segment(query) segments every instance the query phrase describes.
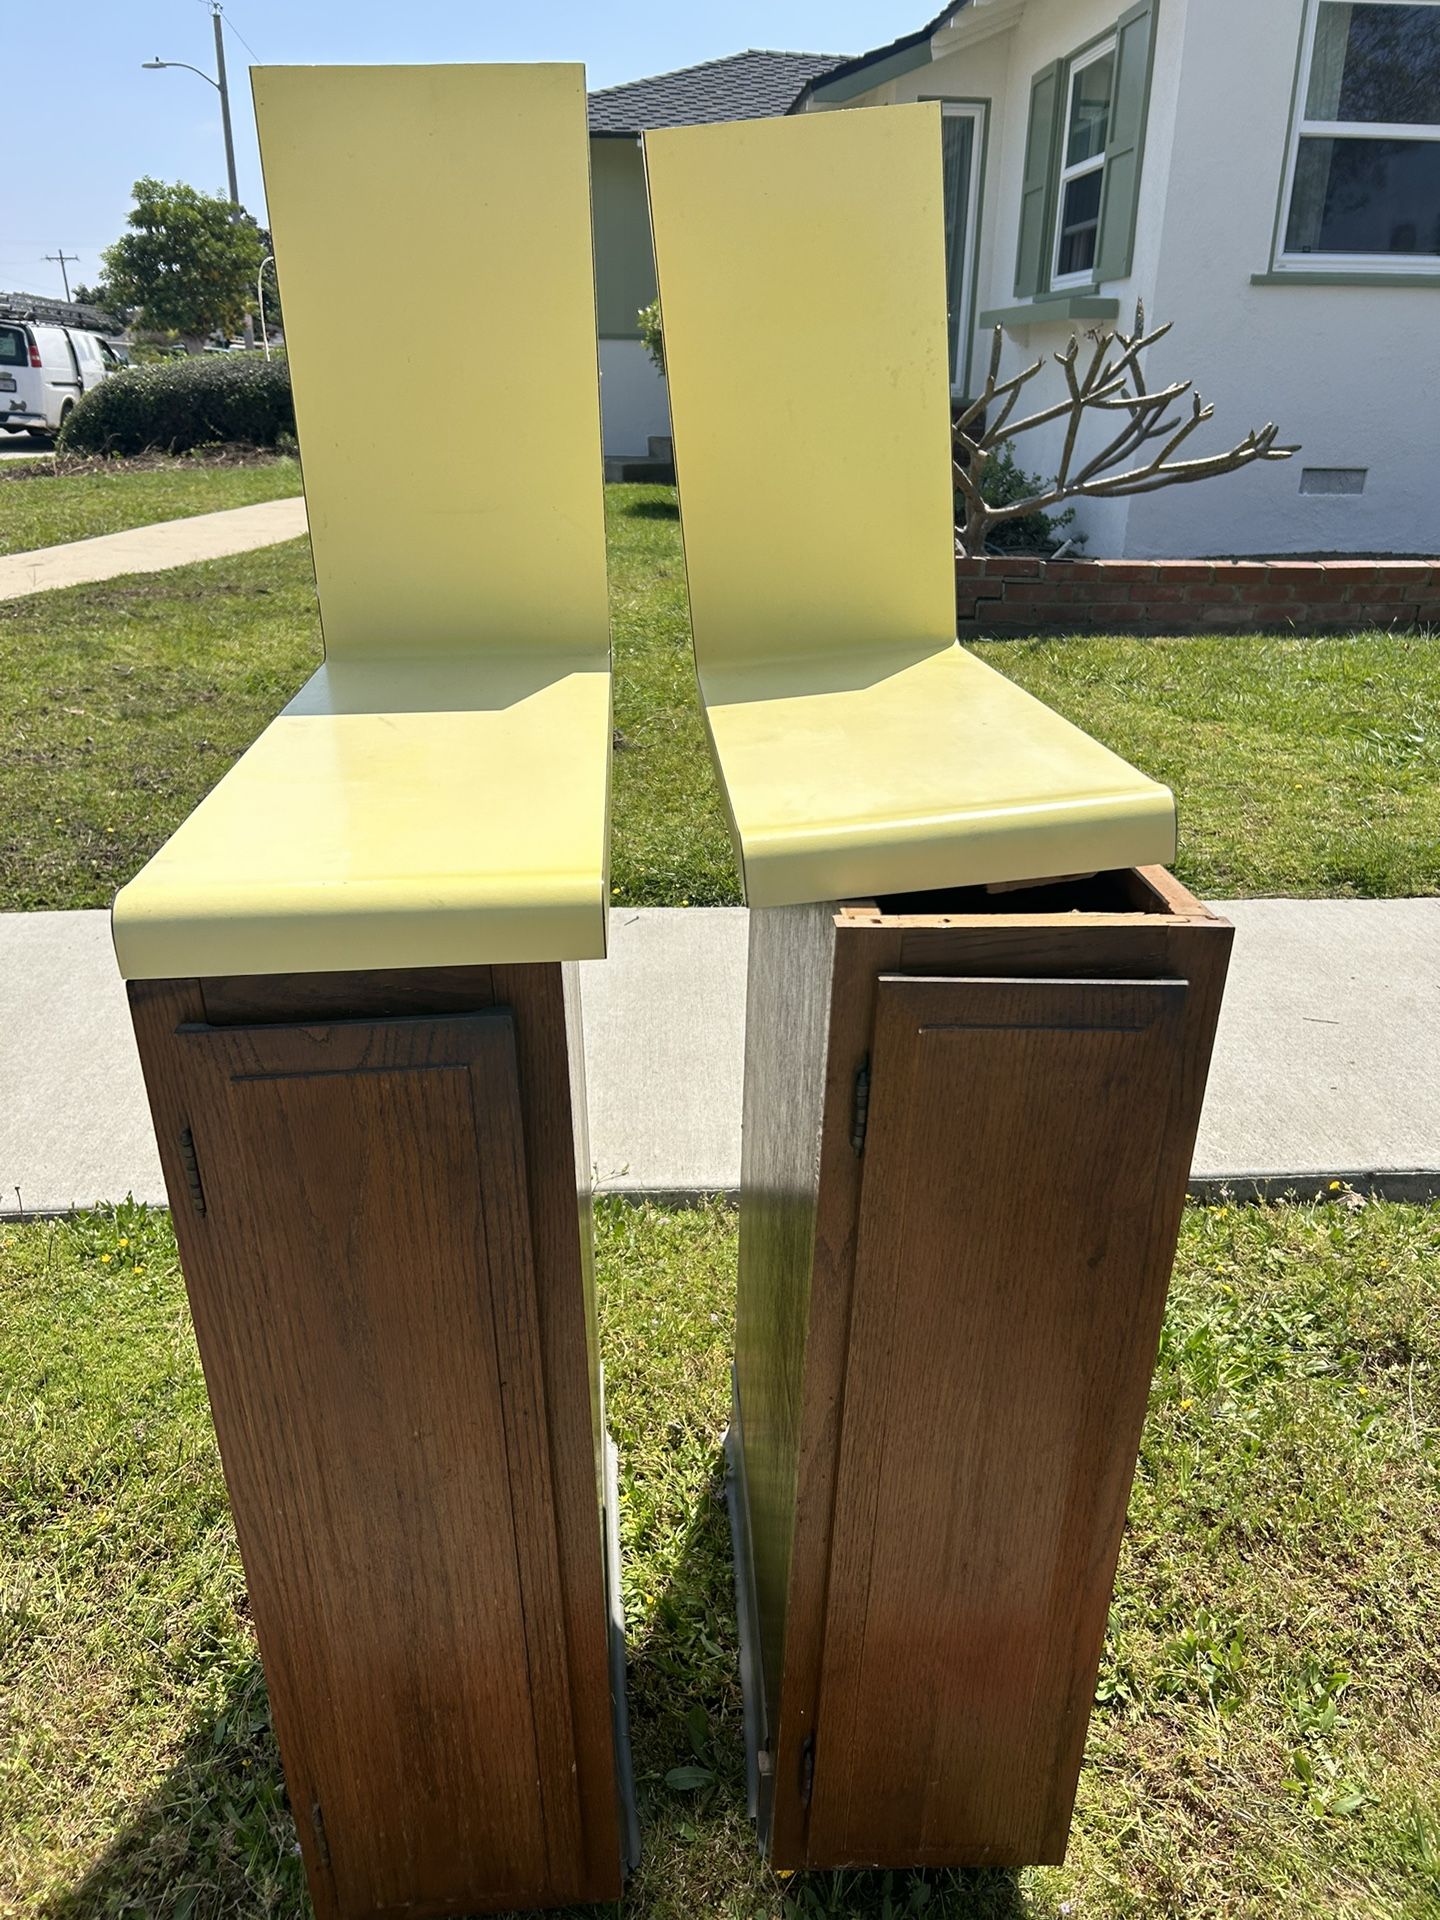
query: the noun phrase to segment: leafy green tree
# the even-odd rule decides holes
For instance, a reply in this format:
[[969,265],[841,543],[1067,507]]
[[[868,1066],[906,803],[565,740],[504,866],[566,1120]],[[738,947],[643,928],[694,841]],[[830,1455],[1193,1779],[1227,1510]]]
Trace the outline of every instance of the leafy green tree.
[[106,292],[120,306],[141,308],[143,325],[157,331],[177,333],[188,342],[201,343],[213,332],[233,332],[251,304],[263,252],[261,238],[250,216],[236,217],[231,203],[223,195],[208,195],[182,183],[168,184],[146,177],[133,185],[135,205],[128,218],[129,230],[103,253]]
[[[263,265],[264,311],[269,331],[283,330],[283,317],[277,273],[274,258],[274,246],[271,232],[264,228],[257,228]],[[257,321],[256,337],[258,341],[259,334]]]

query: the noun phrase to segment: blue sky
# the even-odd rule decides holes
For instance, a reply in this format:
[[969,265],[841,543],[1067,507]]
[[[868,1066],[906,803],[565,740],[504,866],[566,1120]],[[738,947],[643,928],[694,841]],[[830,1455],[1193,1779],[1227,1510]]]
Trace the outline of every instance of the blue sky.
[[[78,0],[78,4],[25,8],[23,34],[10,36],[11,65],[21,63],[31,84],[11,84],[5,112],[10,184],[0,204],[0,289],[60,295],[60,269],[42,257],[63,250],[81,255],[71,283],[98,278],[100,252],[123,228],[133,180],[145,174],[223,191],[225,174],[217,94],[192,73],[141,71],[141,61],[156,56],[214,70],[210,12],[202,0]],[[922,0],[770,0],[769,4],[691,0],[612,0],[606,5],[544,0],[509,6],[434,0],[226,0],[227,44],[241,199],[258,216],[264,210],[246,67],[256,62],[283,63],[565,59],[584,61],[593,88],[756,46],[847,53],[868,49],[920,26],[934,9]]]

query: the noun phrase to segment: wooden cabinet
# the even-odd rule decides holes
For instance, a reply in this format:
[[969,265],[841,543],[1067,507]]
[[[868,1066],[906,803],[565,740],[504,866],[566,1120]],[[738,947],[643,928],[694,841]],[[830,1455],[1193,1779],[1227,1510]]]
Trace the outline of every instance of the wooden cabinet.
[[1025,1864],[1062,1859],[1228,954],[1230,931],[1158,869],[1049,888],[822,908],[773,909],[752,914],[733,1463],[739,1575],[761,1834],[776,1866]]
[[444,1914],[613,1898],[620,1892],[622,1841],[611,1615],[606,1579],[603,1433],[594,1324],[583,1100],[572,1093],[565,981],[557,966],[408,974],[133,982],[129,990],[288,1786],[318,1915]]

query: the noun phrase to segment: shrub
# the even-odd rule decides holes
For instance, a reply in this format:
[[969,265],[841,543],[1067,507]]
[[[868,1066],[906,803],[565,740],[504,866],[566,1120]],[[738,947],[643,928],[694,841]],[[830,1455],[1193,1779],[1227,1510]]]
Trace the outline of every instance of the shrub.
[[[992,524],[986,536],[985,551],[995,553],[1026,553],[1049,556],[1068,539],[1082,547],[1086,536],[1069,533],[1077,514],[1073,506],[1057,514],[1042,510]],[[1041,477],[1025,472],[1017,463],[1012,443],[1006,442],[988,458],[981,487],[989,507],[1005,507],[1016,501],[1029,499],[1044,490]],[[957,522],[963,521],[963,502],[957,499]]]
[[65,452],[131,455],[151,450],[181,452],[216,442],[272,446],[296,429],[288,361],[236,354],[199,356],[124,370],[81,397],[58,437],[57,446]]
[[665,367],[663,340],[659,302],[658,297],[637,312],[637,322],[641,339],[657,371],[664,375]]

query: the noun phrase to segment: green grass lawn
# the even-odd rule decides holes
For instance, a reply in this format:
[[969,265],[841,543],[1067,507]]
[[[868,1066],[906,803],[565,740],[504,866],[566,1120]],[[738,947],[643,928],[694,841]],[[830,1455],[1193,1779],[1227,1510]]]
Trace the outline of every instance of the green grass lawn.
[[[630,1920],[830,1915],[1059,1920],[1433,1920],[1440,1907],[1440,1284],[1440,1207],[1321,1205],[1188,1210],[1136,1481],[1067,1866],[1023,1873],[772,1876],[756,1859],[744,1812],[741,1720],[721,1466],[734,1276],[734,1215],[717,1205],[674,1214],[607,1201],[599,1211],[602,1335],[612,1425],[620,1446],[630,1684],[645,1860],[624,1902]],[[68,1919],[213,1920],[307,1912],[223,1487],[167,1216],[125,1208],[61,1222],[0,1226],[0,1698],[0,1913]]]
[[[1093,638],[988,644],[976,650],[1179,793],[1181,877],[1205,894],[1408,895],[1440,890],[1440,641],[1374,633],[1326,640],[1225,637],[1154,640]],[[184,817],[319,660],[319,634],[308,549],[300,542],[174,571],[0,604],[0,730],[9,745],[0,770],[0,908],[103,906]],[[671,489],[620,486],[607,488],[616,671],[612,876],[617,902],[640,905],[725,904],[739,898],[730,848],[695,696],[678,525]]]
[[75,474],[34,472],[29,461],[0,466],[0,555],[9,554],[297,494],[301,491],[300,467],[293,457],[258,458],[243,465],[225,465],[193,459],[133,467],[127,463]]

